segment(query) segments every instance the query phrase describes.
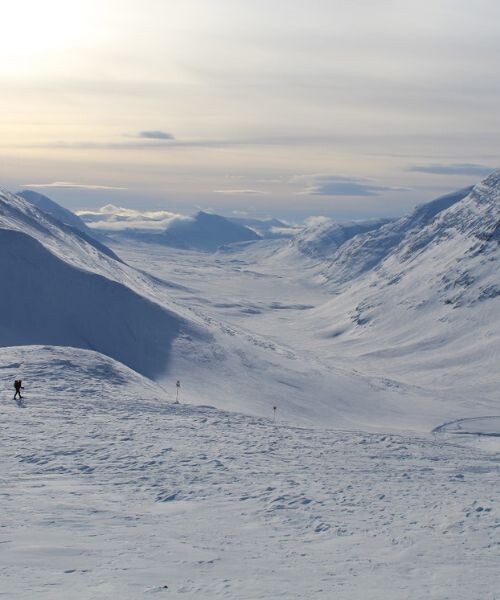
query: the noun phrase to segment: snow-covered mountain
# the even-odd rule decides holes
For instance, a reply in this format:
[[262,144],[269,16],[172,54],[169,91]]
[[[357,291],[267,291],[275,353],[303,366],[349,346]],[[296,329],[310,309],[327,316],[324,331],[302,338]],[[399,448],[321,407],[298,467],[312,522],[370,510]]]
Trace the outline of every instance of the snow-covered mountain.
[[113,265],[119,258],[111,249],[77,229],[68,225],[21,197],[0,189],[0,227],[23,232],[36,239],[50,250],[65,260],[71,262],[77,266],[85,268],[88,264],[101,265],[111,260]]
[[215,251],[221,246],[235,243],[251,241],[261,239],[257,233],[247,227],[237,224],[222,216],[216,214],[200,211],[192,219],[174,222],[161,236],[162,242],[175,247],[194,249],[205,251]]
[[[382,225],[368,232],[354,234],[327,258],[309,258],[287,240],[270,240],[233,246],[242,250],[216,254],[187,252],[162,244],[133,244],[129,237],[115,247],[131,266],[117,261],[20,198],[4,194],[2,247],[6,247],[2,276],[23,290],[23,306],[17,311],[15,291],[5,297],[2,311],[13,311],[14,326],[7,318],[3,333],[6,343],[69,344],[104,352],[143,373],[162,379],[168,372],[186,382],[193,402],[208,402],[222,408],[263,415],[276,404],[285,418],[308,423],[362,424],[367,427],[386,425],[430,429],[449,419],[490,414],[499,382],[494,363],[498,355],[500,326],[497,315],[498,173],[467,194],[463,192],[420,208],[410,217]],[[320,286],[318,271],[328,274],[336,257],[355,241],[361,245],[376,234],[380,248],[374,268],[367,267],[367,251],[352,255],[352,279]],[[77,292],[68,291],[71,306],[83,301],[89,306],[77,311],[51,296],[52,290],[64,290],[66,283]],[[18,273],[38,286],[44,309],[39,308]],[[484,406],[471,404],[470,394],[481,390]],[[330,248],[353,232],[346,228],[341,237],[330,238]],[[97,333],[92,318],[94,310],[105,328]],[[40,321],[40,337],[29,337]],[[117,301],[116,316],[106,312]],[[113,333],[124,322],[128,331]],[[92,334],[92,344],[85,336],[87,328]],[[44,312],[47,305],[54,307],[49,316]],[[158,360],[147,358],[150,350]],[[284,261],[284,245],[289,252]]]
[[[276,239],[215,255],[182,251],[165,245],[122,243],[117,252],[139,271],[111,257],[22,200],[4,193],[0,205],[0,344],[16,344],[0,349],[0,386],[5,443],[0,444],[2,476],[2,529],[0,571],[3,595],[10,598],[123,598],[182,596],[186,598],[287,598],[399,600],[403,598],[491,598],[498,587],[498,477],[499,423],[499,345],[500,171],[418,227],[410,228],[376,265],[337,289],[335,298],[328,286],[303,284],[298,253],[285,264],[261,261],[261,244],[278,260]],[[121,363],[155,377],[170,362],[170,379],[158,378],[166,390]],[[22,377],[24,400],[14,403],[12,382]],[[182,379],[180,404],[174,404],[176,378]],[[108,351],[122,363],[91,350]],[[234,409],[261,417],[220,410]]]
[[230,244],[260,240],[261,236],[251,228],[245,226],[219,215],[202,211],[193,216],[187,216],[165,211],[149,211],[143,212],[120,208],[109,205],[97,211],[79,211],[80,216],[91,229],[105,235],[111,240],[129,239],[149,243],[161,244],[178,248],[210,252],[214,252],[220,247]]
[[349,240],[358,235],[367,232],[380,229],[388,220],[384,219],[338,223],[328,218],[322,217],[318,217],[310,220],[309,224],[290,241],[290,249],[297,252],[298,254],[313,258],[329,259],[335,251]]
[[[383,250],[375,254],[374,261],[377,266],[349,284],[329,302],[314,311],[310,318],[314,322],[320,347],[325,354],[347,360],[361,359],[367,371],[385,368],[408,383],[429,385],[442,389],[456,389],[458,403],[472,394],[479,404],[483,398],[493,397],[500,383],[497,365],[500,352],[500,234],[500,171],[497,171],[471,190],[461,192],[420,208],[410,217],[385,227],[387,238],[382,236],[384,227],[375,233]],[[359,254],[362,266],[356,273],[366,269],[366,251]],[[333,256],[330,271],[335,273],[337,253]],[[358,248],[368,241],[366,237],[356,240]],[[352,269],[355,253],[351,251],[350,264]],[[370,246],[375,242],[372,235]]]
[[68,210],[46,196],[32,190],[24,190],[16,194],[23,198],[40,209],[63,223],[80,231],[88,236],[92,237],[93,235],[92,231],[79,216]]
[[417,207],[410,215],[384,223],[363,232],[357,232],[335,248],[335,252],[324,254],[328,261],[328,266],[323,273],[331,283],[336,284],[351,280],[375,267],[386,257],[398,247],[406,237],[428,225],[443,211],[466,197],[471,192],[472,186],[443,196]]
[[3,191],[0,195],[0,278],[5,283],[0,299],[0,346],[39,344],[70,346],[95,350],[114,358],[140,372],[149,376],[156,376],[167,371],[172,345],[177,338],[185,336],[207,338],[200,325],[194,323],[193,316],[168,303],[165,293],[165,285],[119,261],[111,250],[46,214],[24,199]]
[[264,239],[276,239],[292,237],[299,232],[302,228],[287,223],[275,218],[261,219],[246,217],[232,217],[228,220],[251,229]]

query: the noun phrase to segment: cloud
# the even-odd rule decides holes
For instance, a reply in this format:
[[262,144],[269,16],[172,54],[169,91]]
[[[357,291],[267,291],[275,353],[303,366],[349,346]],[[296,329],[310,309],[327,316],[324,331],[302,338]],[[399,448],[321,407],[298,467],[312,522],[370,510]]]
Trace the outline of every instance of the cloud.
[[325,225],[329,225],[333,223],[334,222],[332,218],[327,217],[323,216],[312,216],[307,218],[306,218],[304,222],[305,226],[310,227],[317,227]]
[[159,130],[146,130],[138,133],[136,137],[147,139],[160,140],[175,140],[175,136],[173,134]]
[[190,220],[193,218],[181,214],[163,210],[155,211],[141,211],[108,204],[96,210],[84,210],[76,211],[76,214],[85,221],[88,226],[94,229],[112,231],[135,230],[153,232],[161,232],[182,221]]
[[22,184],[22,187],[29,188],[75,188],[79,189],[102,190],[125,190],[128,188],[107,185],[93,184],[84,184],[80,183],[68,182],[60,181],[62,182],[40,183],[28,183]]
[[408,169],[408,171],[421,173],[443,175],[458,175],[483,176],[488,175],[495,169],[484,165],[469,163],[454,163],[452,164],[442,164],[420,165],[413,166]]
[[315,177],[313,184],[301,192],[300,195],[340,196],[365,197],[369,197],[378,196],[385,192],[402,191],[410,191],[406,188],[385,186],[378,185],[362,179],[354,179],[331,175],[321,175]]
[[219,190],[214,190],[214,193],[223,194],[246,195],[267,195],[269,192],[263,190],[247,189],[221,189]]

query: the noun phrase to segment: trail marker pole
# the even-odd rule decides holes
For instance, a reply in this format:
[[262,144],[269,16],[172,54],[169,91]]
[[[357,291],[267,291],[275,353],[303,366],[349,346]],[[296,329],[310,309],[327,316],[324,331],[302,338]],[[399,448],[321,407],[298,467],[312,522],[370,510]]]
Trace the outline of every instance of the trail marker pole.
[[177,380],[176,385],[176,399],[175,404],[179,404],[179,391],[181,386],[180,381],[181,380]]

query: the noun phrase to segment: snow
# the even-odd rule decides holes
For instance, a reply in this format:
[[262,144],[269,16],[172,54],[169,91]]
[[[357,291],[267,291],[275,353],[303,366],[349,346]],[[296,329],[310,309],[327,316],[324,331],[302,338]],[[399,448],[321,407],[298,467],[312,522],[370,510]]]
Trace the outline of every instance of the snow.
[[326,353],[342,354],[347,361],[362,360],[365,373],[388,369],[392,377],[447,393],[451,392],[457,403],[470,401],[471,413],[455,417],[477,416],[476,408],[484,414],[495,414],[498,410],[498,393],[500,378],[497,367],[500,348],[500,328],[497,292],[499,286],[498,263],[500,248],[494,237],[495,228],[500,219],[500,174],[496,172],[462,199],[435,215],[431,221],[408,232],[391,253],[374,269],[337,290],[336,296],[312,313],[308,325],[316,330],[316,351],[318,347]]
[[37,207],[45,213],[46,213],[57,219],[63,223],[72,227],[87,235],[92,237],[92,230],[86,225],[84,221],[75,214],[69,210],[56,203],[46,196],[37,192],[30,190],[24,190],[16,194]]
[[158,280],[121,262],[111,250],[92,240],[88,240],[73,228],[69,228],[21,198],[4,192],[0,197],[0,279],[8,283],[0,297],[0,312],[3,316],[0,326],[0,345],[46,344],[70,346],[95,350],[117,359],[141,373],[151,377],[168,373],[173,345],[177,342],[189,354],[192,345],[203,347],[211,343],[211,334],[190,311],[171,302],[168,291],[172,286],[167,282]]
[[109,263],[110,258],[114,262],[118,257],[108,248],[75,227],[69,226],[60,220],[38,208],[35,204],[4,190],[0,189],[0,228],[9,229],[23,232],[36,239],[56,255],[81,267],[87,267],[91,265],[98,268],[99,258],[102,258],[101,263]]
[[335,251],[349,240],[360,234],[372,231],[376,231],[384,225],[388,223],[388,220],[379,220],[357,221],[343,223],[339,223],[327,218],[316,218],[310,220],[309,226],[295,236],[290,243],[290,248],[301,254],[308,256],[320,258],[330,258]]
[[[468,194],[464,191],[419,208],[408,221],[378,226],[375,233],[389,226],[407,232],[377,267],[332,290],[331,282],[318,276],[330,259],[282,253],[291,243],[286,240],[268,240],[229,246],[213,255],[146,243],[116,243],[115,250],[128,264],[118,262],[57,225],[18,198],[7,196],[4,226],[3,280],[15,281],[1,300],[3,313],[12,315],[0,330],[2,345],[33,344],[67,345],[98,350],[167,385],[178,378],[185,382],[190,403],[209,403],[220,408],[268,417],[272,406],[278,406],[283,419],[298,424],[428,431],[449,420],[497,414],[499,377],[496,367],[500,330],[495,298],[498,246],[493,233],[497,222],[496,183],[494,176]],[[370,231],[353,235],[340,248],[374,233]],[[65,288],[65,296],[53,291]],[[466,273],[474,273],[472,284]]]
[[[0,298],[0,396],[2,404],[0,570],[2,596],[23,599],[178,597],[248,599],[364,599],[493,598],[499,588],[499,371],[500,338],[498,278],[500,203],[500,171],[474,188],[418,208],[411,216],[364,231],[340,233],[337,225],[298,234],[322,252],[304,253],[289,239],[270,239],[229,245],[212,254],[127,239],[102,248],[20,198],[7,193],[0,194],[0,278],[7,283]],[[23,402],[13,401],[13,380],[24,381]],[[174,404],[177,378],[181,380],[180,405]]]
[[162,211],[140,213],[136,211],[111,207],[103,207],[99,212],[85,211],[79,211],[79,215],[92,228],[106,234],[108,238],[121,239],[163,244],[170,246],[207,252],[215,252],[221,245],[260,240],[261,236],[254,230],[217,214],[200,211],[195,215],[191,217],[184,216]]
[[480,435],[496,437],[500,437],[500,416],[487,416],[483,417],[461,419],[444,424],[434,429],[434,433],[451,433],[473,435]]
[[[500,583],[498,568],[498,460],[477,441],[437,436],[300,428],[202,406],[175,406],[171,396],[123,366],[95,353],[64,348],[30,348],[1,349],[2,380],[9,384],[20,371],[33,375],[25,381],[26,409],[20,409],[12,402],[9,388],[2,394],[2,524],[0,541],[2,592],[8,598],[91,599],[158,597],[269,599],[279,598],[412,599],[442,598],[467,599],[492,597]],[[104,389],[100,390],[96,375],[104,373]]]
[[403,243],[407,236],[419,231],[434,220],[440,212],[461,201],[471,192],[471,188],[467,188],[448,194],[416,208],[410,215],[394,220],[375,228],[363,235],[356,235],[340,246],[336,252],[326,257],[328,261],[324,273],[325,277],[333,288],[340,284],[348,282],[376,267]]
[[139,372],[152,377],[167,371],[172,345],[177,337],[195,334],[195,328],[123,285],[101,276],[77,269],[58,259],[32,238],[20,232],[0,229],[0,271],[3,280],[10,282],[0,297],[0,312],[4,317],[0,326],[0,343],[4,346],[31,344],[63,345],[95,349],[128,365]]
[[231,217],[229,220],[240,225],[242,225],[251,229],[264,239],[277,239],[285,237],[292,237],[301,231],[302,227],[292,225],[281,220],[274,218],[262,219],[247,217]]

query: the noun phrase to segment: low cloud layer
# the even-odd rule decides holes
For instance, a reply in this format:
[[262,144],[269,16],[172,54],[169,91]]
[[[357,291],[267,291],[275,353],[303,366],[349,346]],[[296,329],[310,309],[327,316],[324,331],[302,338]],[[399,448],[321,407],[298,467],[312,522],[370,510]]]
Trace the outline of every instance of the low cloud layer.
[[249,189],[221,189],[219,190],[214,190],[214,193],[220,194],[237,195],[265,195],[269,193],[263,190]]
[[26,183],[22,185],[22,187],[29,188],[72,188],[79,189],[102,190],[125,190],[128,188],[115,186],[96,184],[90,184],[58,181],[55,182],[45,183]]
[[409,171],[428,174],[447,175],[485,176],[491,173],[495,168],[479,164],[467,163],[454,163],[452,164],[441,164],[417,165],[409,168]]
[[191,217],[167,211],[141,211],[129,209],[109,204],[95,210],[83,210],[77,211],[77,215],[85,221],[88,226],[94,229],[109,231],[120,231],[132,229],[141,231],[158,232],[164,231],[180,221],[191,220]]
[[366,180],[349,178],[332,175],[320,175],[315,177],[314,182],[300,194],[307,195],[336,196],[347,197],[365,197],[378,196],[385,192],[402,191],[408,191],[408,188],[399,188],[379,185]]

